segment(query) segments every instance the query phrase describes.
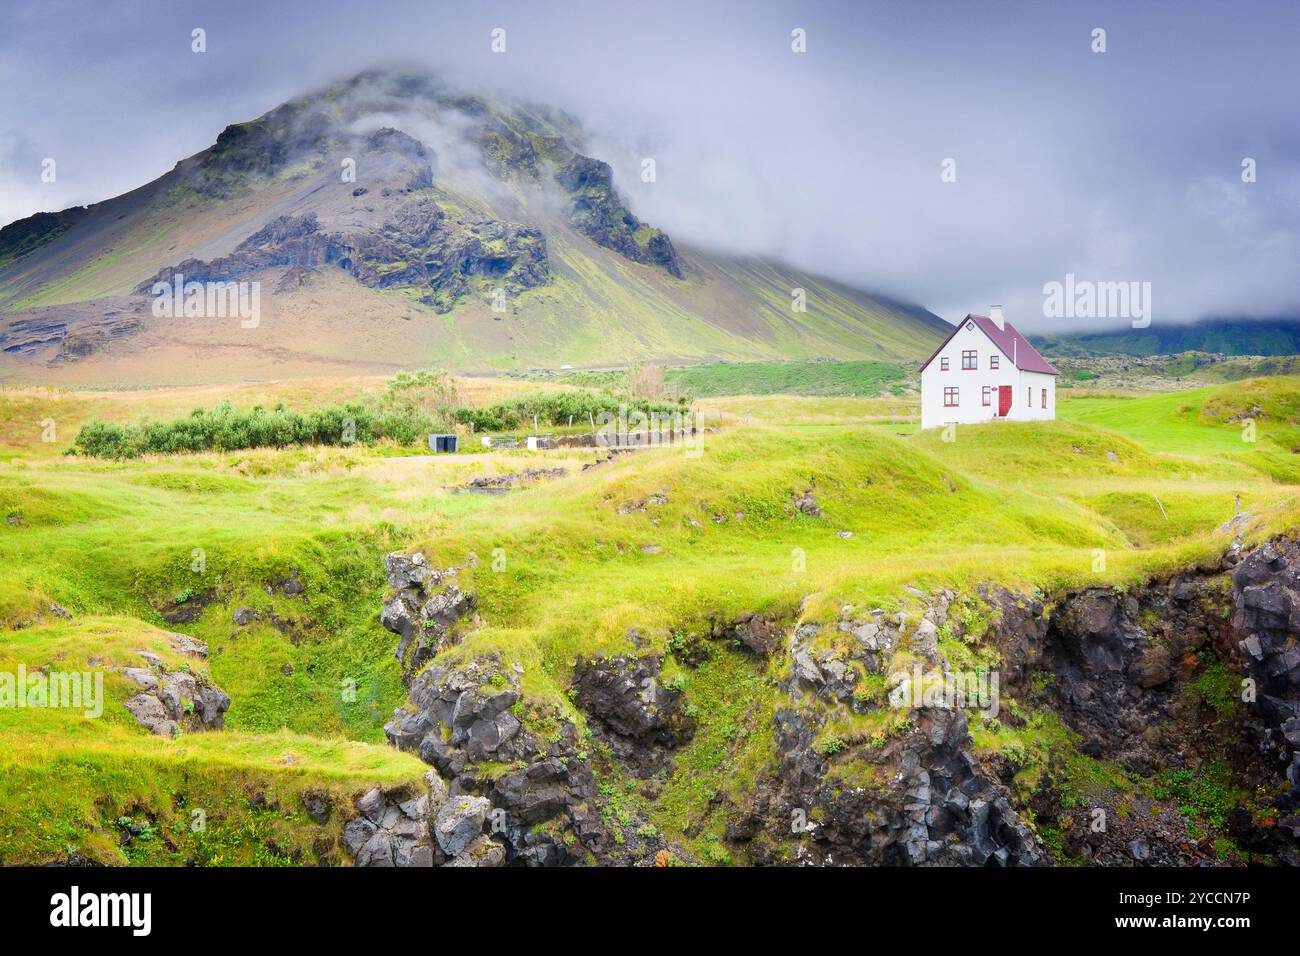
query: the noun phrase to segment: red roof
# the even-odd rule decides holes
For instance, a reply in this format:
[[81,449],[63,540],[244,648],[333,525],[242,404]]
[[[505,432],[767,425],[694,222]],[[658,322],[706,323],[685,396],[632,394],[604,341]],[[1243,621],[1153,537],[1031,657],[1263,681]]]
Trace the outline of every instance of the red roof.
[[991,318],[969,314],[955,328],[948,337],[922,366],[922,372],[946,346],[953,336],[964,327],[967,322],[973,322],[979,327],[1007,358],[1013,360],[1018,369],[1055,375],[1060,373],[1008,322],[1004,322],[1004,328],[1000,330]]

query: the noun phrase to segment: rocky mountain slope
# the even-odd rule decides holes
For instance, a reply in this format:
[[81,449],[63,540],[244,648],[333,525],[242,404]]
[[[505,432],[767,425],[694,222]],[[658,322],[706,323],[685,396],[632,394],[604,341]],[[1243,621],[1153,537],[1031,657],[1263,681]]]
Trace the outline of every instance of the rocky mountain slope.
[[[811,276],[774,262],[744,261],[678,245],[662,230],[631,212],[633,193],[655,184],[615,182],[610,165],[588,154],[583,132],[572,118],[544,108],[501,104],[462,94],[429,77],[368,73],[224,130],[213,145],[132,193],[87,207],[40,214],[0,229],[0,363],[13,379],[91,383],[215,381],[284,373],[379,372],[435,362],[460,368],[527,367],[656,359],[840,357],[909,360],[926,355],[947,327],[931,313]],[[212,305],[157,315],[155,283],[257,283],[259,314],[255,320]],[[805,289],[806,311],[793,308],[795,289]]]

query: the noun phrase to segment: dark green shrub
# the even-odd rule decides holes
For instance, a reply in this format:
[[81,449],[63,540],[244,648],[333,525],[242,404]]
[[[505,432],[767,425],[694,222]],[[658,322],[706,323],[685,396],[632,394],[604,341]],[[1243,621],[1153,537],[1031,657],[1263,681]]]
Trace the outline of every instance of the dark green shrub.
[[133,458],[145,454],[169,454],[215,450],[228,451],[262,447],[285,447],[309,444],[329,445],[372,444],[385,438],[407,445],[420,441],[428,433],[443,430],[444,423],[411,406],[389,405],[380,410],[361,404],[329,405],[304,413],[289,411],[280,406],[269,412],[260,405],[243,411],[224,401],[209,411],[198,409],[183,418],[122,425],[95,421],[83,426],[76,437],[73,450],[80,455],[113,458]]
[[552,426],[566,426],[571,418],[575,425],[595,419],[604,413],[617,415],[622,405],[630,410],[664,415],[684,411],[683,406],[676,403],[625,398],[613,395],[579,391],[543,393],[504,401],[484,408],[461,408],[456,411],[456,421],[473,426],[476,431],[511,431],[522,428],[531,428],[536,415],[539,425]]

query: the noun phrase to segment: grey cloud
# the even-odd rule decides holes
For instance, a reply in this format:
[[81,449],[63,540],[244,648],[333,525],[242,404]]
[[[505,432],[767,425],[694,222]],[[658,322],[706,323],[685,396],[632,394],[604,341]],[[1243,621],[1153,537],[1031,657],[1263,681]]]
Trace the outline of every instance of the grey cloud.
[[[8,4],[0,40],[0,82],[29,94],[7,105],[0,132],[66,157],[57,192],[20,178],[0,187],[0,220],[113,195],[139,185],[211,143],[224,125],[256,116],[292,97],[368,67],[398,65],[434,71],[463,87],[546,102],[578,115],[590,131],[590,152],[611,162],[635,212],[683,242],[783,257],[807,269],[924,304],[950,319],[1000,300],[1020,326],[1049,332],[1062,324],[1042,317],[1043,284],[1071,274],[1098,281],[1151,281],[1156,322],[1300,313],[1300,131],[1295,126],[1300,13],[1292,2],[915,4],[658,2],[653,4],[357,2],[337,0],[155,4],[118,0],[93,6],[34,2]],[[394,107],[393,118],[455,162],[456,130],[428,125]],[[808,30],[808,53],[792,54],[788,35],[795,26]],[[1239,163],[1247,155],[1258,160],[1259,182],[1242,184]],[[192,27],[207,29],[209,53],[189,52]],[[507,29],[507,54],[490,53],[489,31]],[[1107,29],[1107,53],[1089,51],[1090,30]],[[656,159],[657,182],[640,182],[641,159]],[[940,162],[956,159],[957,183],[940,182]]]

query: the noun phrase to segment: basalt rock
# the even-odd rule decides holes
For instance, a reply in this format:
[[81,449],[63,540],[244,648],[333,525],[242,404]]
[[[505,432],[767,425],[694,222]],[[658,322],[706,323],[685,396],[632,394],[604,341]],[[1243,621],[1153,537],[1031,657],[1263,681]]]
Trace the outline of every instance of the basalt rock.
[[[1010,792],[974,754],[965,711],[959,707],[921,706],[863,698],[857,690],[864,675],[888,676],[900,650],[940,674],[944,663],[934,636],[940,626],[962,627],[947,620],[952,594],[932,595],[922,618],[911,626],[904,617],[875,610],[862,615],[846,605],[834,630],[809,622],[797,626],[788,647],[789,671],[781,686],[791,703],[775,712],[778,771],[729,822],[728,838],[745,843],[755,863],[817,865],[945,865],[990,866],[1033,865],[1043,861],[1031,831],[1012,805]],[[841,709],[865,713],[891,706],[894,729],[872,740],[846,741],[825,736],[830,716]],[[859,767],[848,783],[845,767]]]
[[676,278],[683,278],[679,260],[669,237],[661,231],[644,224],[628,210],[613,185],[612,170],[608,163],[574,153],[572,158],[557,174],[556,179],[572,196],[569,220],[573,227],[600,245],[610,248],[632,261],[659,266]]
[[1255,697],[1252,707],[1262,726],[1252,728],[1252,741],[1263,765],[1274,767],[1285,791],[1275,802],[1279,818],[1272,832],[1259,833],[1249,820],[1239,820],[1238,832],[1248,841],[1261,843],[1278,858],[1292,865],[1300,865],[1300,545],[1295,540],[1281,539],[1265,544],[1241,559],[1233,571],[1233,610],[1232,623],[1245,670],[1254,683]]
[[453,582],[447,580],[455,570],[439,571],[431,567],[423,555],[417,552],[409,558],[396,553],[386,556],[387,583],[397,591],[385,601],[380,618],[385,628],[400,636],[394,655],[402,666],[403,678],[408,682],[443,647],[453,642],[456,625],[474,610],[476,603],[474,595],[463,591]]
[[517,685],[504,678],[495,663],[472,662],[458,667],[435,664],[420,674],[411,684],[408,707],[398,709],[385,730],[391,742],[399,748],[414,751],[449,777],[460,775],[470,761],[489,759],[504,761],[523,759],[532,751],[531,742],[517,737],[522,724],[510,709],[520,700]]
[[577,704],[591,716],[595,728],[610,745],[615,755],[640,776],[647,776],[660,766],[668,752],[691,740],[695,730],[694,721],[685,715],[680,691],[664,685],[659,676],[661,661],[658,657],[619,657],[581,661],[575,671],[573,684]]
[[483,825],[492,808],[490,802],[482,797],[462,795],[448,800],[438,811],[433,828],[434,835],[440,847],[450,857],[454,857],[482,835]]
[[[308,272],[339,267],[370,288],[426,288],[423,300],[440,312],[450,311],[470,290],[476,276],[512,295],[545,283],[549,277],[545,238],[539,230],[519,224],[484,218],[450,220],[431,198],[414,198],[395,209],[391,219],[376,229],[357,228],[347,231],[324,231],[315,214],[278,217],[240,243],[230,255],[211,260],[190,259],[163,269],[137,288],[137,294],[151,294],[157,284],[170,286],[180,277],[184,283],[224,283],[247,280],[266,270],[302,269]],[[410,189],[427,188],[422,182],[414,182]]]
[[[1220,833],[1231,837],[1242,850],[1300,866],[1300,817],[1298,813],[1300,713],[1300,547],[1284,537],[1242,553],[1236,545],[1219,562],[1155,579],[1125,592],[1093,587],[1063,595],[1048,614],[1041,601],[999,592],[982,595],[1000,611],[990,631],[1001,653],[1004,692],[1056,713],[1081,737],[1079,750],[1148,778],[1176,773],[1195,781],[1213,767],[1241,792],[1254,794],[1255,812],[1242,808],[1228,816]],[[1051,819],[1079,816],[1064,843],[1068,853],[1103,865],[1219,862],[1206,839],[1194,837],[1179,823],[1176,806],[1164,805],[1139,815],[1130,804],[1122,814],[1111,812],[1107,836],[1088,836],[1084,816],[1052,805],[1053,785],[1046,779],[1040,809]],[[1211,665],[1219,669],[1228,699],[1212,709],[1197,682]],[[1089,809],[1106,809],[1108,797],[1094,796]],[[1148,848],[1140,859],[1129,852],[1132,841]]]
[[[547,739],[522,724],[516,712],[522,708],[517,671],[491,656],[448,665],[436,661],[413,681],[408,705],[398,709],[384,731],[397,748],[414,752],[450,780],[451,799],[465,798],[463,812],[476,821],[482,811],[486,834],[500,845],[505,863],[519,865],[568,865],[585,861],[618,865],[647,861],[669,845],[636,814],[626,821],[600,811],[603,802],[574,724],[559,715],[550,715]],[[466,843],[456,865],[492,865],[498,861],[498,851],[475,840]],[[446,829],[457,832],[457,845],[472,827],[454,828],[449,810]]]
[[1033,865],[1042,861],[1031,831],[1012,807],[1007,789],[987,774],[973,754],[964,711],[933,708],[913,710],[907,733],[859,756],[878,767],[877,787],[845,786],[830,773],[831,761],[816,751],[817,719],[804,710],[786,710],[777,714],[778,777],[735,826],[732,834],[747,836],[755,862],[815,865],[939,865],[994,866]]
[[548,469],[528,469],[518,472],[476,477],[462,486],[464,490],[483,492],[505,491],[510,489],[529,486],[546,481],[565,477],[567,473],[564,468],[552,468]]
[[[230,697],[203,675],[180,671],[168,672],[156,655],[142,653],[146,666],[122,668],[122,673],[142,690],[125,701],[126,708],[139,723],[160,736],[175,737],[183,731],[194,732],[224,729],[224,715],[231,703]],[[202,645],[192,641],[196,653]]]
[[505,865],[508,852],[500,842],[485,835],[480,835],[446,865],[450,867],[497,867]]
[[1141,604],[1136,596],[1107,589],[1092,589],[1067,598],[1058,606],[1049,626],[1042,664],[1055,676],[1045,693],[1051,707],[1084,736],[1084,747],[1106,756],[1137,772],[1151,772],[1162,760],[1151,753],[1153,743],[1164,750],[1178,745],[1175,739],[1157,742],[1149,731],[1167,723],[1172,716],[1173,697],[1164,680],[1152,681],[1150,655],[1162,652],[1167,660],[1170,648],[1157,646],[1139,622]]
[[[1085,588],[1050,599],[985,588],[975,598],[909,588],[898,612],[844,607],[833,621],[787,624],[754,614],[715,626],[696,640],[784,663],[774,720],[775,766],[748,794],[717,797],[708,812],[723,815],[727,848],[759,864],[1012,866],[1076,860],[1101,865],[1192,865],[1222,862],[1214,840],[1228,835],[1243,852],[1300,865],[1300,825],[1296,797],[1300,774],[1300,547],[1281,539],[1217,563],[1165,576],[1130,589]],[[520,687],[521,668],[490,656],[454,661],[437,658],[411,682],[409,701],[385,728],[390,740],[439,769],[463,812],[445,811],[456,866],[639,862],[668,845],[621,806],[612,814],[589,761],[614,759],[650,794],[694,729],[680,692],[660,679],[663,663],[646,634],[633,632],[634,654],[575,661],[570,699],[587,714],[596,742],[583,739],[562,712],[531,713]],[[979,749],[972,738],[970,700],[939,704],[880,693],[903,673],[951,674],[961,647],[997,653],[1002,694],[1015,704],[984,713]],[[1197,781],[1212,765],[1252,801],[1205,832],[1204,820],[1193,826],[1168,781]],[[1006,726],[1034,734],[1032,714],[1062,721],[1079,743],[1049,740],[1032,756],[1043,761],[1032,792],[1026,787],[1015,737],[1003,749],[984,743]],[[445,580],[420,560],[397,556],[387,568],[404,610],[415,621]],[[1080,802],[1072,775],[1081,756],[1160,786],[1103,786]],[[1234,688],[1237,674],[1251,678],[1258,694],[1246,707],[1204,697],[1206,686]],[[671,645],[676,663],[696,668],[698,648],[687,639]],[[861,715],[871,715],[878,730],[841,738]],[[1030,823],[1058,838],[1039,844]],[[1095,830],[1096,812],[1102,810],[1108,825]]]
[[386,579],[389,587],[398,590],[413,588],[423,588],[426,584],[437,583],[438,575],[421,552],[416,552],[409,557],[395,552],[386,556],[385,561]]
[[794,508],[800,513],[812,517],[820,517],[822,513],[819,505],[815,497],[811,488],[800,495],[796,495],[793,500]]
[[713,635],[722,639],[737,642],[760,658],[768,658],[779,648],[783,637],[783,630],[770,618],[757,614],[744,615],[727,625],[714,625]]
[[359,867],[391,867],[470,866],[489,865],[490,854],[482,847],[475,847],[473,856],[461,859],[476,840],[482,839],[483,824],[488,807],[475,804],[470,812],[463,812],[462,802],[449,798],[445,783],[432,770],[424,774],[423,785],[411,784],[368,791],[356,800],[352,815],[343,826],[339,844]]
[[301,595],[305,589],[304,584],[299,580],[297,568],[290,568],[288,576],[278,579],[267,584],[265,588],[266,592],[273,595],[278,593],[291,598]]
[[[1129,591],[1093,587],[1063,595],[1048,614],[1042,601],[1001,591],[984,595],[999,612],[990,632],[1002,655],[1002,690],[1020,699],[1032,699],[1056,712],[1083,737],[1083,752],[1112,759],[1131,771],[1145,774],[1166,766],[1183,766],[1187,759],[1188,728],[1200,721],[1183,690],[1187,678],[1200,667],[1200,660],[1229,646],[1228,594],[1211,583],[1225,578],[1221,567],[1155,580]],[[1037,690],[1031,684],[1035,674],[1046,677]]]

